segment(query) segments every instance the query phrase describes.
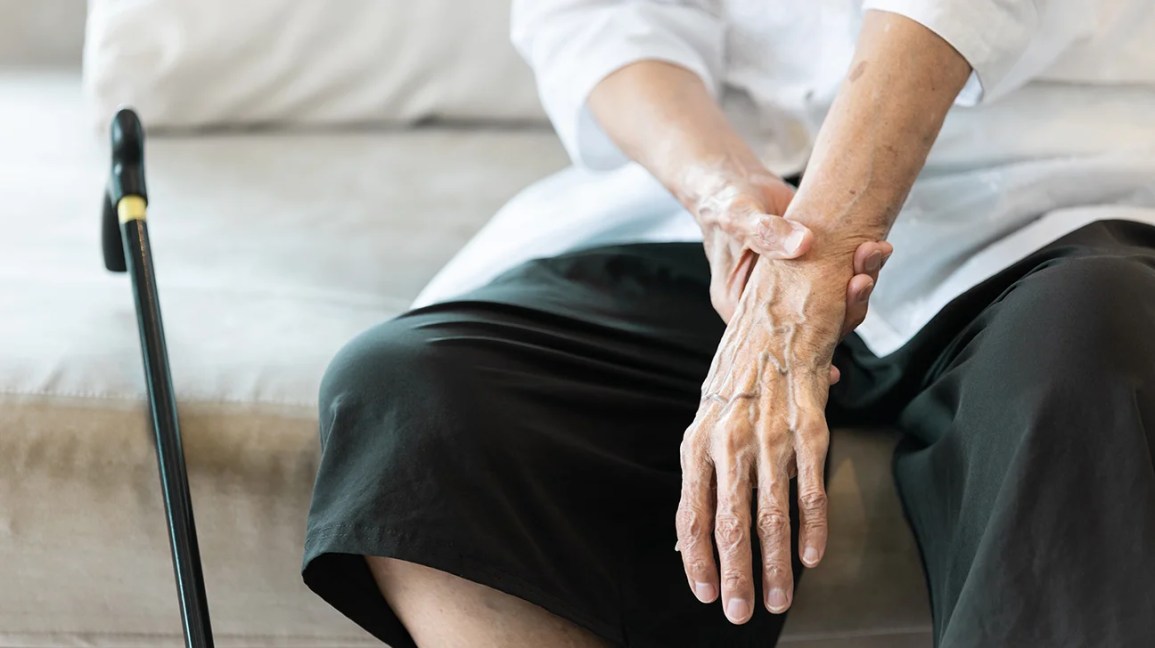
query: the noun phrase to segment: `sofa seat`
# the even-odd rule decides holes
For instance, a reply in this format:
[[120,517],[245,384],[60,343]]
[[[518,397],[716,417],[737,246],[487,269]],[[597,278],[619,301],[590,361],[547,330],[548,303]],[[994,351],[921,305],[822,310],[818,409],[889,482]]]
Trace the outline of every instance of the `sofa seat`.
[[[318,453],[315,406],[318,383],[330,356],[357,332],[403,311],[427,279],[519,188],[567,164],[556,138],[546,130],[456,126],[399,131],[273,132],[152,138],[147,149],[151,232],[217,646],[352,647],[378,644],[307,591],[298,576],[305,519]],[[75,73],[0,72],[0,242],[0,643],[1,648],[181,646],[180,625],[128,279],[102,269],[99,236],[100,197],[107,172],[106,144],[90,128]],[[891,431],[836,431],[833,443],[831,546],[824,564],[804,578],[783,646],[930,646],[928,605],[915,544],[904,525],[889,473],[889,456],[896,438]]]

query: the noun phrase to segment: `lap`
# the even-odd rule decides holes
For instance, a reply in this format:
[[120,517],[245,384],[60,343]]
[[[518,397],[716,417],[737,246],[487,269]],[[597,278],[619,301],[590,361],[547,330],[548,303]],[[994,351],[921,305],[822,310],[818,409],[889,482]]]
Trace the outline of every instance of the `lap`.
[[[305,577],[310,586],[381,638],[403,647],[409,639],[379,594],[364,587],[363,566],[349,556],[380,555],[426,564],[529,600],[616,643],[638,646],[690,645],[767,646],[777,636],[783,619],[764,612],[743,627],[729,624],[718,605],[703,606],[691,595],[676,551],[674,521],[680,490],[679,445],[700,399],[700,387],[724,327],[708,300],[709,273],[699,244],[666,244],[604,248],[532,262],[461,298],[412,311],[353,340],[334,361],[321,387],[323,455],[309,525]],[[349,593],[350,583],[359,583],[358,601]]]
[[[709,272],[699,244],[657,244],[603,248],[532,262],[461,298],[411,312],[363,334],[338,355],[324,381],[321,398],[322,458],[309,523],[304,576],[311,587],[373,633],[400,648],[408,637],[368,576],[361,555],[381,555],[422,563],[524,598],[618,643],[634,645],[767,645],[779,634],[782,618],[759,612],[746,626],[731,626],[717,606],[702,606],[690,594],[675,546],[673,521],[680,490],[679,444],[697,409],[699,390],[724,327],[708,302]],[[980,455],[933,449],[949,435],[962,394],[1006,422],[1019,395],[1043,382],[1051,392],[1079,384],[1068,374],[1102,371],[1108,385],[1125,368],[1151,367],[1151,341],[1138,335],[1140,321],[1150,323],[1151,228],[1098,223],[1012,267],[957,299],[904,349],[879,359],[853,338],[835,354],[845,380],[831,392],[832,425],[903,422],[908,453],[938,452],[966,470]],[[925,473],[906,484],[932,498],[929,508],[953,501],[950,488],[937,491]],[[970,425],[961,436],[989,433],[998,427]],[[959,433],[940,448],[967,448]]]

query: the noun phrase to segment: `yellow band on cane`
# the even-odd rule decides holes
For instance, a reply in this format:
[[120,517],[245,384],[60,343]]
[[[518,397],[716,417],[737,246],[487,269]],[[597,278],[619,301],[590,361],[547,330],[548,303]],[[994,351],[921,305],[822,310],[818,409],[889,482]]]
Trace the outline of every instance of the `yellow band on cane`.
[[120,223],[124,224],[132,220],[145,220],[147,211],[145,200],[140,196],[132,195],[122,197],[117,206],[118,215]]

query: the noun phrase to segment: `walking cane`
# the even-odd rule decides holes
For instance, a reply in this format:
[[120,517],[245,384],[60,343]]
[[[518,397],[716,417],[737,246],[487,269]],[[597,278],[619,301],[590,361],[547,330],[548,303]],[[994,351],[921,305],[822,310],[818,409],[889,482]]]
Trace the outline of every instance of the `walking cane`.
[[181,610],[186,648],[212,648],[213,642],[175,398],[172,386],[146,220],[147,196],[143,163],[144,133],[139,119],[133,111],[125,109],[116,113],[111,126],[111,174],[104,198],[102,229],[104,263],[107,269],[114,272],[127,272],[131,278],[143,357],[144,371],[152,418],[160,478],[167,518],[171,550]]

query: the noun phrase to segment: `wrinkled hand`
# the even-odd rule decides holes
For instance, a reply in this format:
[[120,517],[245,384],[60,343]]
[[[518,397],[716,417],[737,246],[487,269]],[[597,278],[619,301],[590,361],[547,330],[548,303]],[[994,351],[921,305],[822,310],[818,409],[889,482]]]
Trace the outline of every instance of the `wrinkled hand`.
[[[761,544],[763,563],[757,571],[768,610],[780,614],[789,607],[793,590],[789,480],[796,475],[800,523],[799,551],[803,564],[812,568],[822,559],[827,539],[826,497],[823,474],[829,436],[824,411],[828,396],[831,361],[847,312],[846,287],[851,280],[856,243],[848,243],[835,253],[794,261],[759,260],[732,316],[704,384],[698,415],[686,431],[681,448],[682,492],[676,520],[678,543],[691,590],[704,604],[715,601],[720,592],[725,613],[732,623],[746,623],[754,612],[755,588],[750,532],[753,527]],[[752,498],[755,492],[757,514],[751,519]],[[715,542],[721,565],[714,561]]]
[[[814,234],[802,224],[783,218],[795,192],[792,186],[769,172],[762,172],[743,177],[712,180],[692,206],[703,231],[704,244],[712,269],[711,297],[714,307],[726,322],[730,321],[758,258],[791,259],[804,255],[813,245]],[[842,328],[843,337],[854,330],[866,317],[869,297],[877,280],[879,271],[894,249],[888,242],[871,242],[861,243],[853,258],[854,275],[846,286],[846,313]]]

